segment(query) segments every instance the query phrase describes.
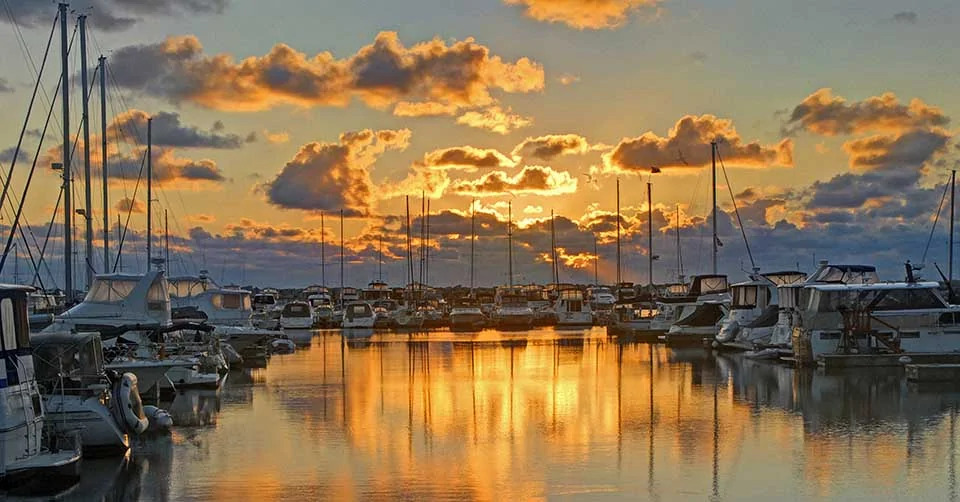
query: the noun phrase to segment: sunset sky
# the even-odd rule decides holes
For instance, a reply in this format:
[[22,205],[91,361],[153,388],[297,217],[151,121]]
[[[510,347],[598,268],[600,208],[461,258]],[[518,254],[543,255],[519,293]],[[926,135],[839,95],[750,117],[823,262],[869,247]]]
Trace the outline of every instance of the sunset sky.
[[[108,57],[108,172],[112,226],[133,209],[122,261],[127,272],[145,268],[143,187],[131,201],[146,140],[146,117],[153,116],[156,245],[161,246],[163,209],[169,210],[173,276],[207,268],[218,281],[299,287],[321,282],[321,213],[325,214],[327,285],[339,286],[339,212],[345,212],[346,284],[361,287],[378,275],[378,240],[384,239],[384,278],[396,286],[406,282],[404,196],[409,195],[415,237],[419,236],[422,192],[431,200],[430,282],[438,285],[469,284],[470,208],[477,218],[476,266],[478,286],[507,283],[506,223],[508,202],[513,213],[515,283],[551,281],[549,215],[555,212],[562,281],[593,282],[594,237],[598,240],[601,282],[615,280],[616,178],[621,184],[624,280],[647,283],[647,181],[652,183],[656,283],[677,279],[676,224],[679,215],[684,274],[710,272],[710,141],[717,138],[726,173],[719,171],[720,271],[739,281],[750,263],[730,201],[733,192],[756,265],[762,269],[811,269],[815,259],[878,265],[884,279],[901,279],[903,262],[926,263],[923,276],[936,280],[935,262],[947,271],[946,208],[923,256],[944,187],[960,156],[951,117],[960,112],[960,67],[952,46],[960,13],[957,2],[704,0],[490,0],[451,2],[430,0],[335,2],[220,0],[84,0],[71,7],[88,15],[90,68],[101,52]],[[37,0],[7,0],[0,12],[0,169],[7,175],[34,84],[56,11],[55,3]],[[18,201],[32,161],[39,152],[37,173],[24,212],[40,246],[58,196],[59,176],[48,167],[60,156],[59,101],[42,146],[40,134],[60,70],[57,32],[22,146],[11,189]],[[90,103],[96,245],[93,267],[101,272],[100,105],[96,95]],[[62,285],[62,227],[56,225],[47,256],[55,285]],[[83,207],[81,142],[74,159],[76,207]],[[71,130],[79,130],[80,91],[77,77],[71,91]],[[4,238],[16,207],[8,199],[3,212]],[[70,54],[71,75],[80,69],[77,50]],[[20,243],[21,275],[27,270],[27,252]]]

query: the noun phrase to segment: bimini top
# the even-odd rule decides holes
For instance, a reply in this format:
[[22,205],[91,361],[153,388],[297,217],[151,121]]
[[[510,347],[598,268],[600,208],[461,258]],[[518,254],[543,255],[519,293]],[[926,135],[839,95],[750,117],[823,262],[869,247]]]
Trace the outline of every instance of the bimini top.
[[698,296],[706,294],[726,292],[729,287],[728,280],[726,275],[699,275],[693,277],[688,294],[691,296]]
[[809,277],[807,283],[864,284],[868,284],[880,282],[875,266],[861,265],[841,265],[829,264],[823,263],[820,268]]
[[36,291],[35,287],[25,285],[13,284],[0,283],[0,293],[7,292],[13,292],[15,291],[20,292],[24,292],[28,293]]
[[914,289],[939,289],[940,283],[929,281],[923,282],[889,282],[866,284],[815,284],[809,285],[806,287],[819,291],[876,291],[891,290]]
[[98,332],[85,332],[75,333],[63,331],[43,333],[34,333],[30,335],[31,344],[36,348],[47,345],[84,345],[101,336]]
[[807,277],[806,273],[798,271],[780,271],[776,272],[764,273],[761,276],[778,286],[802,283]]

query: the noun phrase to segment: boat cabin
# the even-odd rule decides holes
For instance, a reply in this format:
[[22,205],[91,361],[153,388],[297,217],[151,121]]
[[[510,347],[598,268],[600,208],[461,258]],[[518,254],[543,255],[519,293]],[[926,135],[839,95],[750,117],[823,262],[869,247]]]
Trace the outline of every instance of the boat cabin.
[[36,378],[44,394],[52,394],[61,392],[72,393],[80,393],[102,383],[104,372],[103,352],[100,335],[96,333],[74,333],[58,332],[36,334],[32,336],[36,365]]
[[295,301],[287,304],[282,308],[281,316],[285,318],[297,318],[312,317],[310,305],[304,302]]

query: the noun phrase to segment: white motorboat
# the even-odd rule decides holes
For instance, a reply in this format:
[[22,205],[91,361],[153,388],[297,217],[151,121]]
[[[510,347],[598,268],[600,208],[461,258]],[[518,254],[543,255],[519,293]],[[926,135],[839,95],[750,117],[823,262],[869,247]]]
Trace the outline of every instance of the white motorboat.
[[100,455],[121,454],[129,448],[128,434],[141,434],[149,426],[139,397],[136,376],[131,373],[124,373],[118,382],[111,383],[104,371],[100,336],[96,333],[76,333],[62,332],[36,334],[32,336],[38,382],[40,386],[46,411],[46,423],[58,434],[65,435],[79,431],[84,455]]
[[757,344],[765,345],[769,342],[779,317],[778,287],[801,283],[807,278],[805,273],[793,271],[760,274],[758,269],[754,269],[750,281],[735,284],[730,287],[731,301],[728,313],[723,320],[719,331],[715,339],[714,346],[738,350],[753,350]]
[[308,302],[300,301],[293,301],[286,304],[281,311],[280,324],[283,329],[311,329],[313,326],[314,316],[312,308]]
[[531,328],[533,323],[534,313],[529,304],[526,296],[517,292],[504,291],[499,294],[499,301],[496,311],[496,317],[497,327],[502,330],[527,330]]
[[0,374],[0,451],[0,484],[7,486],[22,486],[35,478],[47,484],[62,480],[72,484],[79,478],[80,448],[79,442],[68,448],[58,449],[59,444],[44,444],[45,405],[35,378],[34,353],[28,329],[27,298],[34,288],[12,285],[0,285],[0,356],[3,362],[3,370]]
[[669,328],[664,338],[668,345],[701,344],[706,340],[712,340],[718,333],[721,322],[729,309],[730,299],[728,281],[726,275],[699,275],[692,280],[689,295],[697,298],[695,306],[685,305],[680,314],[680,318]]
[[466,297],[454,301],[450,316],[450,331],[480,331],[486,324],[486,318],[481,309],[481,305],[477,298],[470,297]]
[[278,301],[278,293],[274,290],[266,289],[252,296],[252,306],[255,311],[261,312],[273,310],[277,307]]
[[357,301],[345,305],[343,314],[342,327],[346,334],[347,330],[357,329],[373,329],[376,317],[372,308],[368,303]]
[[794,329],[792,341],[795,357],[804,361],[815,361],[820,355],[841,353],[854,354],[883,353],[960,353],[960,306],[948,304],[941,294],[939,283],[906,281],[868,284],[815,284],[806,286],[808,297],[805,305],[801,306],[800,326]]
[[556,304],[557,327],[584,327],[593,325],[593,315],[589,303],[585,301],[582,291],[575,288],[562,288],[559,292],[559,297]]

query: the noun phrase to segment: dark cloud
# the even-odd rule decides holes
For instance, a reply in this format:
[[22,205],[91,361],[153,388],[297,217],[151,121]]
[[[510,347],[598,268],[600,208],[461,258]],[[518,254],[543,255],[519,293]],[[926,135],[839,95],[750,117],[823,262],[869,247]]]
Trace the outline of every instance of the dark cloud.
[[135,200],[127,197],[124,197],[115,204],[114,209],[117,211],[125,214],[129,212],[137,214],[141,214],[145,213],[146,207],[145,203],[139,200]]
[[574,134],[556,134],[537,137],[528,137],[514,148],[512,155],[527,158],[531,157],[547,161],[551,160],[560,155],[567,155],[584,154],[590,150],[590,146],[585,137]]
[[[210,131],[205,131],[196,126],[182,124],[180,114],[175,112],[160,112],[152,116],[152,141],[154,145],[187,148],[237,149],[247,142],[251,142],[250,135],[244,138],[236,134],[223,133],[224,127],[222,121],[217,121]],[[142,137],[145,143],[147,121],[151,116],[146,112],[139,110],[130,110],[118,116],[114,120],[110,127],[122,129],[127,137]],[[251,132],[254,141],[257,135]]]
[[615,29],[626,23],[629,14],[642,9],[654,15],[659,12],[658,7],[663,0],[508,0],[504,0],[505,4],[522,6],[525,16],[539,21],[553,23],[561,23],[573,28],[581,30],[588,29]]
[[932,157],[934,153],[944,149],[951,136],[943,130],[912,130],[901,135],[875,136],[848,141],[843,145],[850,157],[850,164],[851,168],[868,169],[886,169],[902,167],[916,169]]
[[896,13],[892,17],[892,21],[899,23],[908,24],[914,24],[917,22],[918,16],[916,12],[910,11],[904,11]]
[[[147,18],[159,15],[179,17],[201,14],[221,14],[225,9],[229,0],[75,0],[69,5],[72,11],[88,14],[88,23],[98,29],[109,31],[118,31],[127,29]],[[10,23],[10,14],[21,25],[31,28],[51,23],[56,15],[56,4],[37,0],[17,0],[9,3],[9,15],[0,16],[0,20]]]
[[458,109],[493,105],[496,101],[490,92],[498,91],[511,93],[537,91],[544,87],[543,67],[527,58],[521,58],[511,63],[491,54],[488,48],[469,39],[448,44],[438,38],[409,47],[403,46],[395,32],[380,32],[372,44],[363,47],[354,55],[345,59],[337,59],[327,51],[311,57],[280,43],[263,57],[250,57],[238,62],[227,55],[205,55],[198,39],[193,36],[171,37],[160,43],[128,46],[114,51],[111,61],[118,85],[175,103],[190,102],[210,108],[226,110],[264,110],[283,104],[305,107],[320,106],[345,106],[355,98],[374,108],[383,109],[404,102],[403,114],[414,115],[440,107],[452,112]]
[[909,129],[948,125],[950,119],[938,108],[929,105],[918,99],[914,99],[908,104],[901,104],[893,93],[885,93],[879,96],[870,97],[862,101],[850,103],[840,96],[834,96],[830,88],[822,88],[807,97],[793,109],[783,129],[785,135],[793,134],[801,130],[827,136],[875,131],[901,131]]
[[364,130],[341,134],[339,143],[314,142],[302,146],[294,158],[285,165],[273,180],[260,186],[270,204],[285,209],[297,209],[309,211],[337,211],[343,209],[348,216],[360,216],[369,214],[374,200],[374,189],[369,170],[386,149],[405,149],[409,142],[410,130],[386,130],[378,131]]
[[532,195],[550,196],[574,193],[577,188],[577,179],[573,177],[566,171],[556,171],[549,167],[539,166],[525,166],[521,171],[512,176],[502,171],[492,171],[475,180],[456,180],[450,186],[450,191],[457,194],[478,196],[515,195],[527,194]]
[[508,168],[517,165],[514,160],[494,149],[477,148],[470,146],[460,146],[435,150],[425,154],[422,164],[428,167],[446,169],[457,169],[474,170],[478,168]]
[[775,145],[764,145],[756,141],[747,143],[743,141],[730,120],[720,119],[712,115],[686,116],[680,119],[664,138],[650,132],[635,138],[625,138],[611,151],[603,155],[605,171],[625,173],[648,172],[652,167],[665,168],[694,168],[709,165],[711,161],[711,141],[716,140],[723,160],[728,164],[739,166],[766,167],[773,165],[793,166],[793,143],[788,138]]
[[10,85],[8,80],[6,78],[0,77],[0,93],[10,93],[14,92],[14,88]]
[[16,152],[16,158],[18,163],[30,162],[30,157],[28,153],[22,149],[18,153],[15,147],[10,147],[0,151],[0,162],[4,163],[8,163],[12,162]]

